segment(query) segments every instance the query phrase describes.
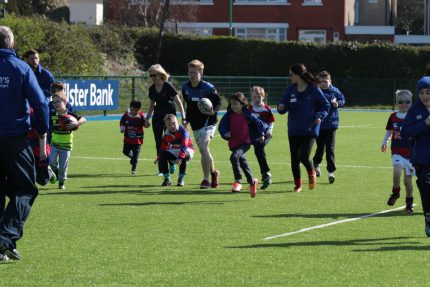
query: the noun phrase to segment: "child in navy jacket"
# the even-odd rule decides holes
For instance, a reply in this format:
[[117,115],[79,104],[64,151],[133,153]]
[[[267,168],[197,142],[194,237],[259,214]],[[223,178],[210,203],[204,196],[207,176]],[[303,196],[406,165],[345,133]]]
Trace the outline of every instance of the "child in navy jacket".
[[250,193],[251,197],[255,197],[257,191],[258,179],[253,178],[249,165],[246,159],[245,154],[249,149],[252,143],[256,141],[263,143],[264,141],[264,128],[262,123],[257,117],[253,116],[247,107],[248,102],[243,93],[238,92],[230,96],[227,112],[221,119],[218,129],[222,137],[228,141],[228,146],[232,152],[230,159],[232,166],[235,179],[232,190],[232,192],[239,192],[242,188],[241,182],[242,176],[240,171],[240,167],[245,175],[250,186]]
[[425,232],[428,238],[430,235],[430,77],[427,76],[422,78],[418,81],[416,90],[420,100],[409,109],[405,118],[401,133],[401,138],[412,138],[413,143],[411,157],[410,159],[415,168],[417,179],[417,185],[420,193],[425,222]]

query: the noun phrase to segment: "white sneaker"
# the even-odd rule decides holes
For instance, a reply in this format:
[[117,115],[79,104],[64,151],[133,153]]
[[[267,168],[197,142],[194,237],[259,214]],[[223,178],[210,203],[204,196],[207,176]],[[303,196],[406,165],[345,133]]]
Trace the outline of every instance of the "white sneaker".
[[316,176],[319,177],[321,176],[321,170],[319,166],[317,166],[314,168]]
[[335,180],[335,176],[334,173],[328,173],[328,179],[330,184],[333,184]]

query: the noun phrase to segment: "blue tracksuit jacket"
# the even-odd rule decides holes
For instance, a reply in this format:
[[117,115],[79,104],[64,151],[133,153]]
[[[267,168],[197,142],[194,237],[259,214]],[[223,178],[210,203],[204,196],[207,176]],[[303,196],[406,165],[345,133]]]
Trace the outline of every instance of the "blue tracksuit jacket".
[[330,103],[329,103],[319,87],[309,84],[304,92],[299,92],[297,90],[296,85],[290,85],[289,87],[280,100],[279,104],[284,104],[286,109],[286,110],[278,112],[281,114],[288,112],[288,136],[306,136],[317,137],[319,133],[320,125],[314,125],[314,120],[319,119],[324,120],[328,113],[330,108]]
[[[338,108],[344,107],[345,103],[345,99],[344,95],[340,92],[340,90],[335,87],[331,85],[330,85],[328,89],[324,90],[325,89],[321,89],[324,95],[330,104],[330,109],[328,113],[328,114],[321,124],[320,130],[328,130],[337,129],[339,125],[339,115]],[[335,98],[338,104],[337,108],[333,107],[331,103]]]
[[49,119],[48,102],[41,89],[31,68],[23,61],[18,58],[14,50],[8,49],[0,49],[0,137],[8,137],[21,136],[27,134],[30,129],[30,105],[33,109],[34,113],[34,128],[39,134],[43,134],[47,132]]

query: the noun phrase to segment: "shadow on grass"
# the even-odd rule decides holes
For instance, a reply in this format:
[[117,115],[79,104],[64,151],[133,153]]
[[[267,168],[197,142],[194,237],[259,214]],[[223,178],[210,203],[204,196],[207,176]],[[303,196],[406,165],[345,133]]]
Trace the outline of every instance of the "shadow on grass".
[[[298,213],[290,214],[285,214],[263,215],[256,215],[251,217],[258,218],[323,218],[342,219],[346,219],[366,216],[370,213],[341,213],[319,214],[304,214]],[[421,212],[415,212],[412,214],[407,214],[402,211],[395,211],[387,213],[378,214],[371,217],[386,217],[409,216],[421,216],[424,214]]]
[[150,202],[134,203],[136,202],[130,203],[121,203],[103,204],[98,205],[100,206],[141,206],[162,205],[191,205],[189,204],[196,205],[222,205],[226,202],[230,202],[228,201],[182,201],[178,202]]
[[[227,246],[223,248],[239,249],[256,248],[288,248],[301,247],[338,246],[368,246],[381,245],[381,247],[374,249],[356,249],[352,251],[356,251],[368,252],[375,251],[388,251],[411,250],[430,250],[430,246],[426,245],[425,246],[421,245],[421,242],[413,241],[409,239],[417,239],[413,237],[388,237],[384,238],[362,239],[351,240],[325,241],[306,241],[302,242],[280,243],[266,243],[250,245],[234,246]],[[399,240],[407,240],[409,241],[399,242]],[[403,246],[404,243],[407,246]]]
[[100,173],[96,174],[92,173],[87,173],[89,174],[70,174],[69,173],[68,178],[99,178],[103,177],[110,178],[127,178],[146,177],[152,177],[152,175],[138,175],[138,176],[127,174],[118,174]]

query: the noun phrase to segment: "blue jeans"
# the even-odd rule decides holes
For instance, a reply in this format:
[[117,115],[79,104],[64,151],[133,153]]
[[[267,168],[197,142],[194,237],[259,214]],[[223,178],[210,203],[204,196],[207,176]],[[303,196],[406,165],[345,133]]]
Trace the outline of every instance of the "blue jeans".
[[[29,215],[33,203],[38,194],[38,190],[35,183],[36,174],[35,173],[35,160],[31,149],[25,136],[17,136],[19,137],[0,138],[0,196],[3,200],[0,200],[0,208],[4,208],[0,214],[3,213],[0,217],[0,244],[9,249],[16,249],[16,241],[22,237],[24,224]],[[4,200],[5,196],[9,196],[9,203],[4,207]]]
[[[58,179],[60,182],[64,182],[67,178],[67,173],[69,160],[71,152],[70,150],[60,149],[52,145],[51,146],[51,151],[49,157],[49,164],[54,171],[58,171]],[[58,162],[57,160],[58,157]]]

